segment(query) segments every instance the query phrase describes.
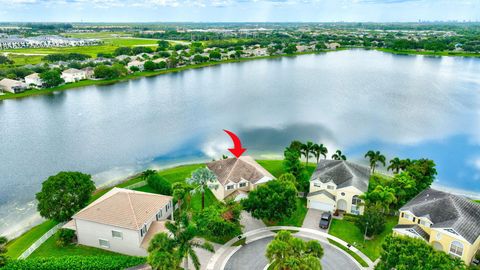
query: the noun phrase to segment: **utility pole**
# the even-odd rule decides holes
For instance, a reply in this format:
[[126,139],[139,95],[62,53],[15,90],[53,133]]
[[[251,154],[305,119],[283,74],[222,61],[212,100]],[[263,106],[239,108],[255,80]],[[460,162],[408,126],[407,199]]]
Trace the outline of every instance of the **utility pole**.
[[367,220],[366,225],[364,236],[364,245],[365,243],[367,234],[368,226],[368,222]]

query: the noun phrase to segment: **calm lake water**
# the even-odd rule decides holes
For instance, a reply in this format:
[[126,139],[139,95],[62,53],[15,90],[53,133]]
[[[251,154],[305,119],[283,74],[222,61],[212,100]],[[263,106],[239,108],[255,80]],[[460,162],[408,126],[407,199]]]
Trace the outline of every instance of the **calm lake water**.
[[343,150],[351,160],[363,160],[364,153],[370,149],[382,151],[387,157],[416,158],[426,157],[436,160],[439,175],[435,185],[451,189],[466,190],[474,195],[480,193],[480,59],[444,57],[400,56],[375,51],[353,50],[323,54],[235,63],[136,80],[109,86],[93,86],[42,96],[0,102],[0,234],[12,234],[20,228],[38,221],[35,211],[34,194],[40,190],[42,181],[48,176],[63,170],[76,170],[92,174],[97,184],[119,179],[150,167],[161,167],[194,160],[208,160],[228,153],[231,141],[221,129],[230,129],[239,135],[248,149],[247,153],[259,157],[280,157],[283,149],[292,139],[309,140],[326,143],[331,154],[338,148]]

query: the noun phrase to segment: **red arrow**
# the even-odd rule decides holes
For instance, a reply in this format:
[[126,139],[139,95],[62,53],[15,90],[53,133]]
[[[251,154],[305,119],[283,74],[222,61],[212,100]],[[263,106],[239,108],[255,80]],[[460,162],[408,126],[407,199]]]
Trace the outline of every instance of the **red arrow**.
[[234,144],[234,148],[229,148],[228,150],[237,158],[238,158],[247,150],[244,148],[242,148],[242,145],[240,140],[237,135],[230,131],[224,129],[224,130],[231,138]]

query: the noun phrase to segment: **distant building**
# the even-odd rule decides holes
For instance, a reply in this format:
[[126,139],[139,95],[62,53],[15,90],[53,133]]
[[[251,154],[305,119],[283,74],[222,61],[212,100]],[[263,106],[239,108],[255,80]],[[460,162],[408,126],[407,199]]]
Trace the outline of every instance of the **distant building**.
[[68,83],[75,82],[86,79],[86,75],[85,71],[73,68],[69,68],[71,69],[64,70],[61,75],[61,76],[67,84]]
[[82,69],[85,73],[85,75],[86,79],[90,79],[94,78],[94,68],[92,67],[85,67],[87,68]]
[[88,39],[70,38],[59,36],[54,35],[46,36],[24,37],[15,36],[11,35],[13,36],[0,37],[0,49],[6,49],[29,48],[37,48],[60,47],[65,47],[84,46],[97,45],[103,42],[98,39]]
[[40,77],[38,73],[32,73],[24,78],[25,80],[26,85],[30,87],[42,87],[43,83],[43,82]]
[[327,48],[327,49],[334,50],[335,50],[340,47],[342,46],[338,43],[327,43],[325,44]]
[[0,81],[0,89],[7,92],[13,93],[17,93],[22,92],[27,89],[27,84],[23,82],[15,80],[5,78]]
[[127,68],[130,69],[131,67],[135,67],[139,68],[140,71],[143,71],[144,69],[144,62],[142,61],[134,60],[132,61],[127,64]]
[[75,230],[79,244],[99,248],[133,256],[148,256],[147,250],[152,237],[158,233],[166,231],[165,226],[165,222],[168,218],[173,216],[173,204],[171,196],[167,196],[142,192],[119,188],[114,188],[74,215],[71,221],[64,225],[63,228]]

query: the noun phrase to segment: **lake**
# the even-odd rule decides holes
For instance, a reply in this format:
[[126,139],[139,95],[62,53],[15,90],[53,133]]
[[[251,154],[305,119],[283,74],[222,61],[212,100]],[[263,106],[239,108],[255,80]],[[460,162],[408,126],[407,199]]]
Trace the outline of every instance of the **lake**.
[[321,54],[233,63],[130,81],[107,86],[92,86],[47,95],[14,100],[0,101],[0,234],[12,235],[23,227],[38,222],[34,197],[44,179],[60,171],[80,171],[92,174],[98,185],[125,177],[148,168],[159,168],[184,162],[217,159],[231,147],[231,140],[221,129],[228,129],[238,134],[248,149],[246,153],[259,158],[280,158],[284,148],[292,139],[309,140],[328,145],[330,156],[337,148],[345,152],[349,160],[364,162],[363,156],[367,150],[379,150],[389,158],[430,158],[436,161],[438,174],[435,186],[474,196],[480,194],[480,59],[444,57],[405,56],[365,50],[349,50]]

